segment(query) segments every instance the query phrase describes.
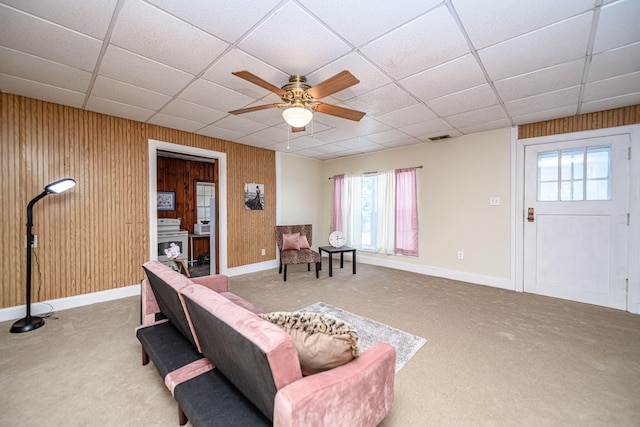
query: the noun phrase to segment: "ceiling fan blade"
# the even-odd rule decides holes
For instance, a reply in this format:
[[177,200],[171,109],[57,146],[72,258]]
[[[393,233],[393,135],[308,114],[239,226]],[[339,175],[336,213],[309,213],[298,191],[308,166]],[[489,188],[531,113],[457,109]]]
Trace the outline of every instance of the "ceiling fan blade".
[[320,103],[317,106],[316,111],[323,113],[350,120],[356,121],[360,121],[361,119],[366,113],[346,108],[328,104]]
[[232,74],[237,76],[259,86],[272,92],[280,96],[286,95],[286,91],[274,85],[251,73],[247,71],[238,71],[236,72],[232,72]]
[[306,130],[305,126],[299,127],[293,127],[292,125],[291,130],[292,133],[298,132],[302,132]]
[[316,99],[319,99],[340,91],[359,83],[359,80],[348,71],[345,70],[326,80],[308,89],[307,93]]
[[275,104],[268,104],[257,106],[240,109],[236,110],[230,111],[227,113],[234,114],[241,114],[265,109],[274,108],[281,106],[283,104],[277,103],[273,103]]

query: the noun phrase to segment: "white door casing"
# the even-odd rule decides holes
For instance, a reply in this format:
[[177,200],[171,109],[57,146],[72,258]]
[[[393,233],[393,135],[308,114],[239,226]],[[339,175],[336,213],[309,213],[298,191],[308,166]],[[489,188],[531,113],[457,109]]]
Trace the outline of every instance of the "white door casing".
[[[620,309],[627,309],[627,302],[629,231],[629,134],[572,139],[554,142],[528,145],[524,151],[523,285],[524,291],[544,295]],[[611,172],[610,200],[569,200],[545,201],[546,196],[540,197],[540,185],[538,163],[539,155],[567,152],[574,149],[610,146]],[[529,208],[533,209],[533,222],[528,221]]]

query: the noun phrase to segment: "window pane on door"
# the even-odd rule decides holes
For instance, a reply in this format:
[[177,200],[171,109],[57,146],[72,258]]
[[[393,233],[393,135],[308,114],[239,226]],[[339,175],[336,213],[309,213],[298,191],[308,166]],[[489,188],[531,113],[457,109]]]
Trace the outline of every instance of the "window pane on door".
[[586,160],[587,167],[586,174],[586,200],[611,200],[611,146],[603,147],[591,147],[587,149]]
[[570,201],[583,200],[584,186],[584,148],[577,149],[562,150],[561,163],[561,201]]
[[543,152],[538,154],[538,201],[558,201],[558,151],[551,151],[549,152]]

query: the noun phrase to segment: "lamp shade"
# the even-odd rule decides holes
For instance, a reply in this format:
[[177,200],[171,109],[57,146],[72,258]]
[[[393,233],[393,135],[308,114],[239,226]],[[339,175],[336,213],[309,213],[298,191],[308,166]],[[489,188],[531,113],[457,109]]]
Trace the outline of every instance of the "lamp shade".
[[51,193],[58,194],[68,190],[76,185],[76,181],[70,178],[66,178],[61,180],[60,180],[47,185],[45,188],[45,193]]
[[302,107],[292,107],[283,111],[283,118],[290,126],[295,127],[305,127],[311,120],[314,114],[309,110]]

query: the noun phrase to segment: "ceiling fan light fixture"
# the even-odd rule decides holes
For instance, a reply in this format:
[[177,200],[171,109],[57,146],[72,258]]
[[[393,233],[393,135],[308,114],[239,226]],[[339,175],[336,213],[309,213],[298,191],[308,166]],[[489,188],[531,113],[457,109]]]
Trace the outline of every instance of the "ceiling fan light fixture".
[[312,111],[302,107],[290,107],[292,108],[285,109],[282,114],[284,119],[290,126],[298,128],[306,126],[312,119],[313,115]]

